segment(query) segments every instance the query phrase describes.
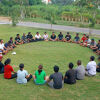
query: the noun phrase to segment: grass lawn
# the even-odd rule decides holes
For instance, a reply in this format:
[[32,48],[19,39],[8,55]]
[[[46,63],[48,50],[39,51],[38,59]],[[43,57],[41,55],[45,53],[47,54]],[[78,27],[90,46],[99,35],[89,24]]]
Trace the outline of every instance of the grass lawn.
[[[85,48],[80,46],[76,44],[67,43],[61,42],[35,42],[33,43],[32,43],[21,45],[14,49],[14,50],[17,54],[16,55],[12,55],[10,51],[5,57],[4,55],[3,63],[6,58],[11,58],[12,60],[11,66],[12,65],[16,65],[17,67],[13,69],[16,71],[19,69],[18,66],[20,63],[24,63],[25,65],[25,69],[29,71],[27,72],[34,74],[35,70],[37,70],[38,65],[41,64],[44,66],[44,69],[47,75],[49,75],[53,73],[53,67],[54,65],[58,65],[60,68],[60,70],[63,74],[63,76],[68,69],[68,64],[69,62],[73,62],[74,64],[74,68],[78,66],[76,64],[77,60],[82,60],[84,67],[87,64],[91,55],[95,56],[96,58],[99,57],[95,55],[89,48]],[[64,84],[64,88],[60,90],[54,90],[50,88],[46,85],[40,86],[38,86],[33,83],[33,79],[26,85],[21,85],[16,83],[16,79],[11,80],[7,80],[3,78],[3,75],[0,75],[0,100],[100,100],[100,95],[99,97],[100,89],[100,78],[99,73],[94,77],[85,77],[85,80],[77,81],[78,82],[74,85],[70,85]],[[42,33],[45,31],[47,31],[50,35],[51,31],[50,30],[46,30],[38,29],[23,27],[12,27],[8,25],[0,25],[0,38],[4,39],[4,41],[7,41],[8,40],[10,36],[14,36],[14,38],[17,33],[29,32],[30,31],[34,33],[34,34],[38,31]],[[56,31],[56,35],[58,33],[60,33]],[[98,64],[97,58],[96,61]],[[99,39],[99,37],[95,39]]]

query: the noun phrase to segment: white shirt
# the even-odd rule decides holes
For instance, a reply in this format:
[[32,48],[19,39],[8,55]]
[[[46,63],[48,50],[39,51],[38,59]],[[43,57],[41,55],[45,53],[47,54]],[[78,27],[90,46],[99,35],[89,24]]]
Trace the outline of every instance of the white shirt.
[[89,45],[91,43],[91,39],[88,39],[87,42]]
[[40,33],[38,36],[36,33],[35,37],[36,39],[40,39],[41,37]]
[[4,47],[4,43],[1,44],[0,42],[0,49],[2,49],[3,51]]
[[43,35],[44,40],[48,39],[48,35],[46,34],[47,35]]
[[17,83],[23,84],[27,83],[27,79],[25,78],[28,74],[29,73],[25,70],[21,71],[22,70],[18,70],[17,73],[17,81],[16,79]]
[[90,75],[96,75],[96,62],[94,61],[90,61],[87,65],[87,70]]

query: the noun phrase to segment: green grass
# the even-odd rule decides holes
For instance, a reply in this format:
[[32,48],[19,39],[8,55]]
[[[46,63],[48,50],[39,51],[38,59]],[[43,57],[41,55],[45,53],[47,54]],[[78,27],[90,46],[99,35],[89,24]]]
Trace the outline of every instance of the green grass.
[[[36,42],[32,43],[21,45],[14,49],[14,50],[17,54],[16,55],[12,55],[10,51],[5,57],[4,55],[3,63],[6,58],[11,58],[12,60],[11,66],[12,65],[16,65],[17,67],[13,69],[16,71],[19,69],[18,66],[20,63],[24,63],[25,65],[25,69],[29,71],[27,72],[34,74],[35,70],[37,70],[38,65],[41,64],[44,66],[44,69],[47,75],[49,75],[53,73],[53,67],[54,65],[58,65],[60,68],[60,70],[63,74],[63,76],[68,69],[68,64],[69,62],[73,62],[74,64],[74,68],[77,67],[76,63],[78,59],[82,60],[84,67],[87,64],[91,55],[95,56],[97,58],[97,57],[89,48],[85,48],[80,46],[76,44],[67,43],[61,42]],[[7,80],[3,78],[3,75],[0,75],[0,100],[57,100],[100,100],[100,95],[99,97],[100,89],[100,77],[98,73],[95,77],[85,77],[85,80],[77,81],[78,82],[74,85],[70,85],[64,84],[64,88],[60,90],[54,90],[50,88],[46,85],[40,86],[38,86],[33,83],[33,79],[26,85],[21,85],[16,83],[16,79],[11,80]],[[17,32],[18,33],[21,33],[30,31],[34,33],[38,31],[42,33],[45,31],[47,31],[50,35],[52,31],[48,30],[44,30],[31,28],[23,27],[13,27],[6,25],[0,25],[0,38],[3,38],[5,42],[6,41],[8,40],[10,36],[15,36]],[[56,35],[58,33],[60,33],[56,31]],[[97,64],[98,62],[96,58],[96,60]]]

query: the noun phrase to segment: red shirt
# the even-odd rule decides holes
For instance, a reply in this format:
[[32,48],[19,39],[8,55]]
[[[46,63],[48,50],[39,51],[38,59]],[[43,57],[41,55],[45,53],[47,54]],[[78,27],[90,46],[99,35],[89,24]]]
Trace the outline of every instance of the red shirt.
[[4,68],[4,78],[9,79],[11,78],[11,73],[15,70],[13,70],[12,66],[8,65],[5,65]]
[[81,39],[81,41],[82,39],[84,43],[87,38],[83,36]]

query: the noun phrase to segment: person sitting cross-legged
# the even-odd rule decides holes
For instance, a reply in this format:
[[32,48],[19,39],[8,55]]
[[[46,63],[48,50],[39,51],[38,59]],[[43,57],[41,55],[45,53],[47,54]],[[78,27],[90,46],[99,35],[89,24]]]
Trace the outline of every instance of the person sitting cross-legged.
[[73,68],[74,64],[73,66],[73,63],[69,63],[69,70],[65,73],[64,82],[64,83],[69,84],[75,84],[76,83],[75,70]]
[[96,46],[95,51],[96,49],[96,54],[99,55],[100,55],[100,40],[98,40],[98,44]]
[[44,72],[43,67],[44,66],[40,65],[38,66],[38,70],[34,72],[36,73],[33,75],[34,81],[36,85],[44,85],[47,81],[47,79],[45,71]]
[[42,39],[40,34],[39,33],[38,31],[35,36],[35,40],[38,41],[43,41],[45,39]]
[[50,41],[57,41],[56,36],[54,32],[52,32],[52,34],[50,38]]
[[2,62],[2,56],[0,56],[0,74],[4,73],[4,64]]
[[44,33],[43,37],[44,41],[48,41],[48,36],[47,32],[44,32]]
[[92,56],[91,55],[90,60],[86,67],[86,73],[85,71],[86,76],[95,76],[96,74],[96,65],[97,67],[95,60],[94,62],[95,58],[96,57]]
[[62,32],[60,32],[60,35],[59,33],[57,41],[62,41],[63,43],[64,40]]
[[[59,73],[59,67],[55,65],[54,68],[54,74],[52,74],[49,76],[48,83],[49,86],[54,89],[61,89],[63,86],[63,75],[60,71]],[[52,82],[52,80],[53,80],[53,81]]]
[[23,44],[23,41],[21,41],[20,36],[18,33],[17,36],[15,38],[15,43],[16,45],[20,45]]
[[82,65],[80,60],[78,60],[77,63],[78,67],[75,69],[76,73],[76,79],[79,80],[83,80],[85,76],[85,69],[83,65]]
[[100,72],[100,57],[99,55],[98,60],[99,62],[96,68],[96,71],[99,72]]
[[25,84],[29,81],[31,81],[29,80],[33,77],[32,76],[31,74],[27,74],[29,73],[25,70],[24,69],[24,64],[22,62],[19,66],[20,70],[17,71],[17,77],[16,82],[20,84]]
[[91,48],[89,49],[93,49],[91,50],[96,51],[96,43],[94,39],[91,39],[91,42],[89,47]]
[[25,45],[25,43],[28,43],[27,37],[24,32],[23,35],[21,39]]
[[10,40],[8,42],[11,48],[15,48],[16,46],[14,42],[13,41],[13,37],[10,37]]
[[[5,62],[4,71],[4,78],[7,79],[12,79],[17,77],[17,73],[15,72],[13,68],[10,64],[11,63],[11,59],[8,58]],[[14,74],[12,74],[13,71]]]
[[72,42],[71,37],[71,36],[68,31],[66,37],[65,35],[65,40],[63,41],[68,42]]
[[75,43],[79,44],[80,42],[80,40],[79,33],[76,33],[76,37],[75,35],[73,43]]

